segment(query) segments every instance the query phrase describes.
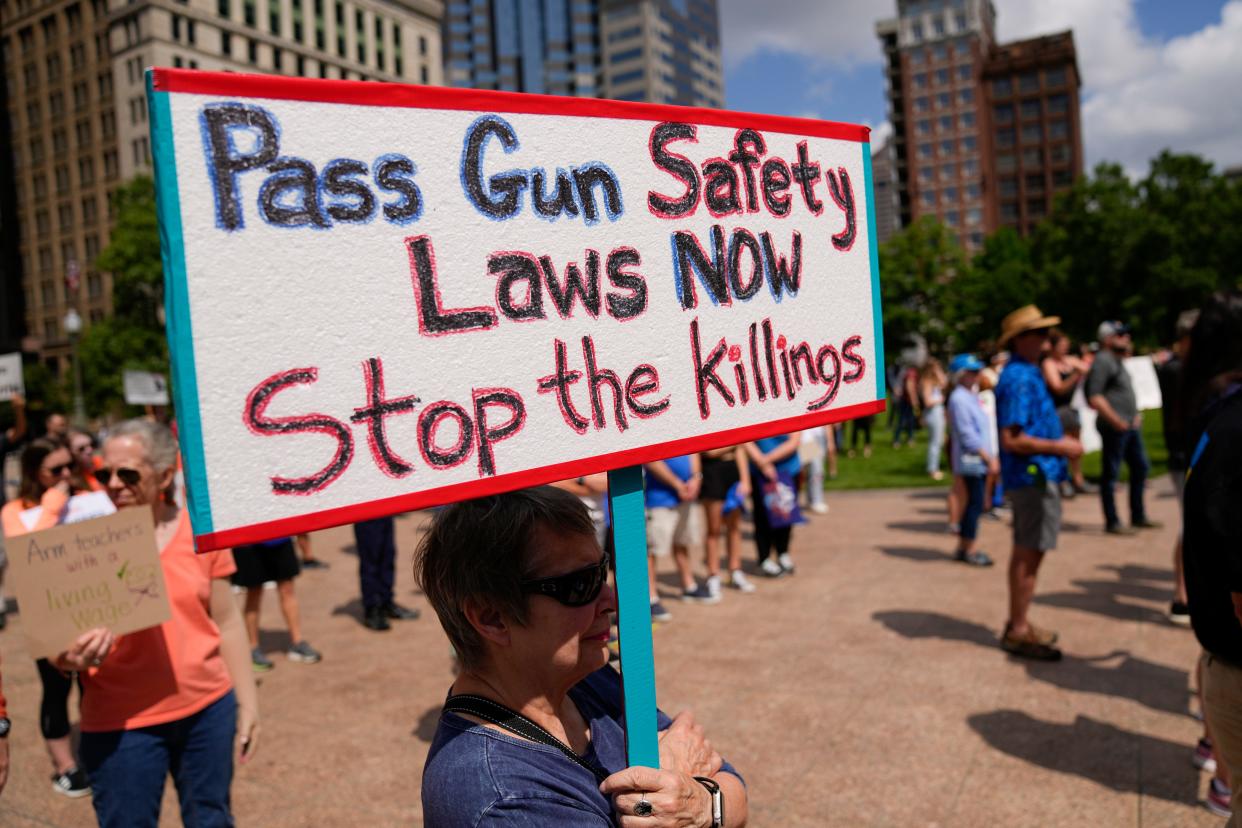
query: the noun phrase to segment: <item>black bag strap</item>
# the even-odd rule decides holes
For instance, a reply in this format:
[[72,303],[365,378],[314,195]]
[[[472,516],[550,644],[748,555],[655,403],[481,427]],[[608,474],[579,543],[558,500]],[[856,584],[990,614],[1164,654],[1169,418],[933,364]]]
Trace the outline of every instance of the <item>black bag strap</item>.
[[521,737],[557,749],[577,765],[591,773],[601,783],[609,774],[594,766],[576,753],[566,744],[529,719],[509,708],[491,700],[473,694],[459,694],[448,697],[443,708],[444,712],[465,713],[491,723]]

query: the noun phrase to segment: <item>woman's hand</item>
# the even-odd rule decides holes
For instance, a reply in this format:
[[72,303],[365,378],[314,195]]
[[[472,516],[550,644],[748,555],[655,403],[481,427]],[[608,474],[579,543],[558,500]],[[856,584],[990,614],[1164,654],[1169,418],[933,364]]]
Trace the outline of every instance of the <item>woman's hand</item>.
[[719,753],[714,750],[703,729],[696,721],[692,712],[684,711],[675,717],[671,726],[659,734],[659,751],[661,767],[681,772],[691,776],[714,776],[720,769],[723,761]]
[[[608,777],[600,786],[601,793],[612,798],[614,810],[619,817],[618,824],[622,828],[708,828],[711,824],[711,797],[706,788],[689,775],[670,770],[660,770],[639,766],[632,766]],[[634,808],[641,801],[646,801],[650,807],[650,813],[644,816],[635,815]]]
[[253,709],[248,705],[239,705],[237,715],[236,738],[235,742],[236,750],[236,758],[239,764],[246,764],[252,759],[257,749],[259,730],[259,719],[257,710]]
[[71,495],[71,485],[69,479],[62,479],[55,484],[52,488],[67,496]]
[[108,628],[98,627],[87,631],[77,638],[68,650],[59,654],[53,662],[58,669],[67,672],[84,670],[101,665],[115,643],[115,636]]
[[778,479],[778,473],[774,464],[770,461],[764,460],[759,466],[761,473],[768,479],[774,481]]

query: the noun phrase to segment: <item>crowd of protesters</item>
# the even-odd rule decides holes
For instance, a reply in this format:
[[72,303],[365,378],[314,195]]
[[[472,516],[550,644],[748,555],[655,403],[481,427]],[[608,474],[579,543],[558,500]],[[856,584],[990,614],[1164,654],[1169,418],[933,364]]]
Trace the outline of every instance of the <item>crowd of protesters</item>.
[[[260,730],[255,675],[276,666],[260,645],[258,622],[265,586],[273,584],[290,638],[288,661],[314,664],[324,657],[303,637],[294,581],[303,569],[323,569],[306,535],[196,556],[179,481],[179,459],[173,430],[150,417],[119,423],[96,439],[56,412],[46,417],[42,435],[32,436],[24,402],[13,399],[14,424],[0,434],[0,460],[19,448],[21,476],[14,499],[2,508],[4,535],[10,538],[58,524],[72,495],[103,491],[117,507],[149,507],[173,614],[159,627],[119,636],[103,629],[88,631],[55,657],[37,661],[43,692],[39,722],[50,761],[53,791],[69,797],[92,796],[99,825],[155,825],[166,778],[171,774],[185,814],[199,814],[203,825],[230,825],[229,792],[234,763],[254,755]],[[1012,518],[1007,617],[999,646],[1018,658],[1059,661],[1058,632],[1037,626],[1029,616],[1040,570],[1060,538],[1061,499],[1098,491],[1082,477],[1081,417],[1072,403],[1078,391],[1093,411],[1103,447],[1099,492],[1104,532],[1122,536],[1160,526],[1147,515],[1144,498],[1149,467],[1134,390],[1123,362],[1132,350],[1129,328],[1111,319],[1098,326],[1098,347],[1075,353],[1055,318],[1030,305],[1006,316],[989,360],[967,353],[900,366],[892,379],[894,447],[910,446],[920,424],[929,432],[925,474],[938,481],[946,449],[950,476],[948,510],[957,560],[974,567],[992,566],[994,558],[977,546],[980,519],[1004,502]],[[1196,673],[1206,722],[1192,761],[1213,774],[1207,805],[1222,815],[1231,809],[1230,773],[1242,772],[1242,565],[1239,558],[1242,430],[1242,296],[1226,295],[1179,319],[1174,347],[1156,358],[1165,403],[1162,420],[1171,477],[1185,515],[1173,554],[1175,585],[1169,620],[1193,627],[1205,651]],[[796,525],[827,511],[824,481],[838,476],[838,453],[871,455],[872,416],[845,425],[821,427],[645,464],[651,618],[671,621],[656,580],[670,558],[680,600],[709,604],[759,589],[752,577],[780,579],[797,573],[792,537]],[[395,537],[392,517],[356,524],[363,626],[379,633],[419,613],[394,602]],[[591,544],[603,551],[610,544],[606,475],[589,475],[557,484],[570,495],[538,496],[529,508],[553,510],[570,538],[589,520]],[[702,794],[682,781],[631,777],[613,781],[615,808],[641,808],[669,787]],[[576,572],[545,578],[548,595],[567,608],[581,606],[559,593],[587,577]],[[614,691],[577,667],[566,674],[596,698]],[[70,699],[77,686],[82,736],[76,757],[70,741]],[[1124,463],[1128,471],[1128,522],[1123,522],[1113,495]],[[0,694],[0,787],[7,772],[7,720]],[[754,565],[744,564],[743,517],[753,525]],[[453,639],[466,674],[483,664],[459,646],[472,637]],[[593,580],[593,606],[606,618],[613,611]],[[744,810],[744,795],[725,778],[726,798]],[[566,562],[593,557],[585,547],[566,547]],[[715,775],[737,773],[717,756],[707,764]],[[565,696],[550,683],[549,698]],[[0,630],[6,607],[0,591]]]

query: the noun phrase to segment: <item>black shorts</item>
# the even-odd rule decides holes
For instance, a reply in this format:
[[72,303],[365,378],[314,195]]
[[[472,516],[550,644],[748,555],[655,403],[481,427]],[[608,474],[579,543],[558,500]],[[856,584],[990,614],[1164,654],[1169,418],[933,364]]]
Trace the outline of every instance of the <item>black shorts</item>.
[[261,587],[265,582],[290,580],[300,573],[300,565],[292,540],[287,539],[281,543],[272,545],[251,545],[235,547],[233,551],[236,571],[231,577],[231,581],[234,585],[247,588]]
[[700,496],[700,500],[709,500],[724,501],[729,491],[740,479],[736,461],[732,456],[727,459],[719,458],[710,458],[704,455],[701,461],[701,467],[703,476]]

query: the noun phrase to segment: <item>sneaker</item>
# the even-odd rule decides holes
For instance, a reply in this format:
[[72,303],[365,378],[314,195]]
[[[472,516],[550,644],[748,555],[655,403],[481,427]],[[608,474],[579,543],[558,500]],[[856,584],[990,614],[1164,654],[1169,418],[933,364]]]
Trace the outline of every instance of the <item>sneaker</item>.
[[706,579],[705,584],[709,594],[714,598],[718,600],[722,597],[721,580],[718,575],[712,575]]
[[1120,536],[1131,536],[1137,533],[1137,529],[1119,524],[1106,525],[1106,526],[1104,531],[1108,534]]
[[959,549],[956,553],[955,557],[957,561],[976,567],[989,567],[993,565],[993,560],[984,552],[978,550],[968,553],[963,550]]
[[769,558],[763,561],[760,565],[760,570],[766,575],[770,577],[779,577],[786,572],[775,559]]
[[948,534],[956,536],[960,533],[960,524],[951,522],[947,524],[947,530]]
[[1073,499],[1077,496],[1078,491],[1071,481],[1062,481],[1059,485],[1060,497],[1065,500],[1069,500]]
[[1169,615],[1170,622],[1176,625],[1186,627],[1190,626],[1191,621],[1188,606],[1185,602],[1174,601],[1170,604]]
[[307,642],[303,640],[292,646],[286,653],[288,660],[301,663],[313,664],[322,661],[322,655],[317,651]]
[[1061,651],[1052,645],[1040,641],[1033,628],[1026,634],[1022,636],[1013,635],[1007,623],[1001,642],[1002,649],[1015,656],[1041,661],[1059,661],[1062,656]]
[[984,512],[982,516],[994,521],[1001,521],[1005,518],[1000,512],[998,508],[994,508]]
[[1206,738],[1201,738],[1198,742],[1191,758],[1192,763],[1195,767],[1208,773],[1215,773],[1217,766],[1213,746],[1210,740]]
[[778,565],[784,573],[791,575],[796,572],[796,567],[792,558],[788,553],[784,553],[778,556]]
[[717,603],[721,600],[719,594],[713,595],[706,584],[700,584],[692,589],[683,589],[681,597],[682,601],[709,604]]
[[385,617],[389,619],[402,620],[417,620],[421,614],[418,609],[408,608],[394,602],[389,602],[380,608]]
[[1218,816],[1229,819],[1232,815],[1231,804],[1231,789],[1217,778],[1213,778],[1210,783],[1205,803],[1206,808]]
[[265,655],[261,649],[256,647],[252,651],[252,667],[256,673],[264,673],[274,669],[274,663]]
[[650,608],[652,620],[660,622],[668,622],[672,620],[672,614],[663,606],[661,602],[657,600],[651,603]]
[[1098,494],[1099,490],[1098,485],[1085,481],[1082,484],[1074,483],[1074,487],[1077,493],[1090,495],[1094,494]]
[[80,768],[76,767],[66,772],[52,775],[52,782],[53,791],[69,798],[79,798],[89,795],[91,791],[87,775]]
[[751,582],[743,571],[739,569],[733,570],[730,574],[730,583],[732,587],[744,593],[752,593],[756,591],[756,586]]
[[810,506],[810,511],[816,514],[827,514],[829,511],[829,506],[823,502],[815,503]]
[[1137,530],[1140,529],[1159,529],[1164,527],[1162,522],[1145,518],[1143,519],[1132,523],[1132,527]]
[[363,623],[365,627],[374,631],[387,631],[391,629],[391,625],[382,607],[366,607]]
[[317,558],[312,558],[301,561],[301,568],[304,570],[325,570],[329,568],[329,564]]

